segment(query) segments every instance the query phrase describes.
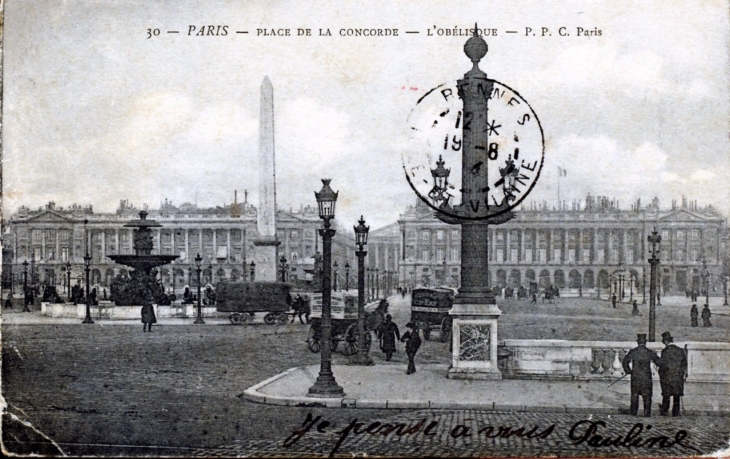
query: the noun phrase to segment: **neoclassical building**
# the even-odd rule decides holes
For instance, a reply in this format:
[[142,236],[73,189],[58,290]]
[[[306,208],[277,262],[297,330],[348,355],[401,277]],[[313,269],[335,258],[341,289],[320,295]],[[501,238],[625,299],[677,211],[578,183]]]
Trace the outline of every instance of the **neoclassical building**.
[[[92,259],[90,275],[92,287],[107,288],[115,275],[125,272],[126,267],[114,263],[106,255],[132,254],[132,228],[125,228],[124,224],[138,217],[139,208],[122,199],[115,213],[95,213],[92,206],[73,206],[64,209],[51,202],[35,211],[23,206],[6,221],[3,230],[3,288],[10,288],[11,278],[16,294],[22,290],[24,261],[28,263],[28,283],[57,285],[61,292],[66,290],[67,267],[70,262],[72,283],[84,281],[84,258],[87,248]],[[178,292],[186,285],[197,285],[194,258],[198,252],[203,257],[201,279],[203,285],[224,280],[239,281],[248,278],[256,234],[256,208],[245,202],[210,208],[201,208],[189,203],[176,206],[166,200],[156,209],[145,208],[149,213],[148,219],[155,219],[163,227],[154,229],[153,254],[174,254],[180,256],[174,262],[161,268],[160,273],[164,285],[169,288],[174,285]],[[287,258],[288,278],[311,276],[306,270],[306,261],[322,250],[318,230],[322,225],[315,206],[304,206],[296,211],[279,209],[276,214],[277,237],[280,242],[279,253]],[[340,259],[343,266],[347,261],[356,270],[353,235],[339,230],[333,244],[333,260]]]
[[[594,197],[589,195],[584,202],[573,202],[571,208],[548,209],[546,205],[523,206],[509,223],[489,228],[489,267],[485,274],[493,286],[528,287],[532,282],[542,287],[553,285],[574,294],[602,294],[623,289],[624,297],[642,295],[649,276],[647,237],[655,227],[663,239],[659,247],[661,292],[667,294],[683,293],[689,289],[701,290],[701,277],[704,258],[708,269],[711,294],[721,294],[723,287],[723,258],[727,256],[727,222],[712,206],[700,207],[684,198],[679,205],[674,201],[669,209],[660,209],[658,199],[644,207],[639,200],[626,210],[620,209],[617,202],[606,197]],[[432,209],[420,201],[408,208],[395,223],[373,232],[369,245],[371,263],[373,250],[380,254],[377,265],[397,263],[398,279],[401,286],[430,285],[444,285],[458,287],[460,280],[460,227],[445,224],[434,218]]]

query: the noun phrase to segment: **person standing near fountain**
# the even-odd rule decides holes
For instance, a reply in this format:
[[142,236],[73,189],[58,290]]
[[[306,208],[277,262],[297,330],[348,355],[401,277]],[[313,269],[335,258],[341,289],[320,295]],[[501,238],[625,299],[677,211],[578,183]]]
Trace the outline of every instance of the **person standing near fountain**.
[[141,312],[143,327],[143,332],[147,331],[151,332],[152,323],[156,323],[156,318],[155,314],[154,309],[151,303],[146,302],[142,307]]

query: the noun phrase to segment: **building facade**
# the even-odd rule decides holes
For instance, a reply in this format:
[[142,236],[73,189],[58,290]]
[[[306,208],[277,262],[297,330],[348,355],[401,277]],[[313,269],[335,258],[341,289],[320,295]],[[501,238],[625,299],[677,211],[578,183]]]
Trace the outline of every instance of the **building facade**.
[[[709,272],[710,294],[722,294],[727,272],[722,263],[727,257],[727,222],[712,206],[700,207],[683,199],[680,206],[674,201],[669,209],[660,209],[658,199],[643,208],[639,200],[628,210],[621,210],[615,200],[589,195],[584,203],[576,202],[568,209],[548,209],[545,205],[519,209],[512,221],[488,228],[489,266],[485,274],[492,286],[516,288],[533,284],[543,288],[551,285],[574,294],[605,295],[615,291],[621,298],[642,296],[649,283],[649,252],[647,237],[655,227],[663,239],[659,247],[660,265],[660,291],[665,294],[683,294],[688,290],[702,291],[703,259]],[[399,238],[393,237],[394,225],[387,226],[382,238],[379,231],[374,232],[371,240],[381,253],[397,253],[398,284],[405,287],[421,285],[458,287],[460,282],[460,226],[444,224],[433,216],[433,210],[419,200],[402,214],[398,220]]]
[[[35,211],[23,206],[6,221],[3,231],[3,288],[12,288],[16,294],[22,292],[24,263],[27,261],[28,283],[32,285],[56,285],[60,292],[66,292],[69,267],[71,283],[84,283],[84,256],[87,250],[91,258],[90,283],[102,293],[115,276],[126,272],[128,268],[113,262],[107,255],[133,254],[133,229],[124,227],[130,220],[137,219],[140,210],[123,199],[115,213],[95,213],[92,206],[57,207],[53,201]],[[194,259],[198,252],[202,257],[201,284],[223,281],[241,281],[250,278],[250,267],[257,227],[256,208],[245,202],[203,209],[189,203],[176,206],[167,200],[157,209],[143,209],[163,227],[153,229],[153,254],[179,255],[178,259],[160,269],[159,274],[164,286],[179,293],[186,286],[197,286],[197,275]],[[286,258],[287,280],[313,279],[307,263],[321,250],[321,239],[317,231],[322,224],[315,206],[303,206],[297,211],[276,210],[276,234],[279,241],[278,254]],[[339,231],[333,243],[333,258],[354,264],[354,238],[346,232]]]

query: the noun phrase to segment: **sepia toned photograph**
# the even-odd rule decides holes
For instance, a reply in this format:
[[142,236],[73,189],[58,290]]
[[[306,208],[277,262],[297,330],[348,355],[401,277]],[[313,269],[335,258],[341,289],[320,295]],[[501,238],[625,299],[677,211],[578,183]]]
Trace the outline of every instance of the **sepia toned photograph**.
[[595,1],[381,1],[367,3],[320,1],[5,0],[2,4],[1,182],[2,186],[1,448],[8,457],[730,457],[730,179],[730,10],[727,2]]

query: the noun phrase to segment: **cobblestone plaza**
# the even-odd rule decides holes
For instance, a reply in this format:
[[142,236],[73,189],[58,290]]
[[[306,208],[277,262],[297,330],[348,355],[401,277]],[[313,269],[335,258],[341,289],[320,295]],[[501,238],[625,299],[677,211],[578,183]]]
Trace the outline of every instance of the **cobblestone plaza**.
[[[251,454],[292,455],[329,455],[342,436],[341,432],[356,420],[376,431],[384,424],[414,426],[424,419],[426,423],[413,435],[350,433],[340,444],[336,454],[433,455],[443,456],[468,455],[522,456],[549,453],[570,456],[687,455],[706,454],[724,447],[730,435],[730,418],[724,416],[656,417],[649,419],[615,415],[455,410],[385,410],[284,407],[251,403],[240,397],[244,389],[291,367],[316,364],[320,356],[306,350],[307,325],[292,324],[279,326],[230,326],[222,320],[204,325],[160,325],[144,335],[137,321],[122,324],[72,325],[3,325],[3,387],[8,409],[4,417],[3,442],[9,452],[81,455],[85,454],[126,455],[230,456]],[[606,339],[634,328],[629,306],[622,303],[616,311],[608,303],[589,300],[594,309],[565,300],[560,304],[544,305],[539,326],[525,323],[524,318],[535,313],[517,301],[505,306],[502,327],[505,337],[520,337],[523,333],[566,334],[597,333]],[[641,436],[645,441],[655,435],[666,435],[673,441],[677,432],[686,431],[685,445],[619,446],[591,447],[587,440],[574,444],[590,425],[581,423],[569,438],[574,424],[586,420],[606,422],[605,426],[596,423],[596,434],[614,439],[625,435],[638,423],[643,424]],[[425,341],[416,363],[445,362],[449,357],[448,346],[437,340]],[[500,426],[542,432],[555,425],[546,438],[529,438],[515,434],[487,438],[484,428],[492,426],[496,435]],[[331,423],[318,434],[316,427],[288,446],[283,443],[306,422],[307,416]],[[720,315],[705,340],[727,340],[728,318]],[[406,300],[391,299],[394,320],[402,326],[408,315]],[[570,327],[564,317],[574,316],[577,310],[589,311],[575,318],[582,326]],[[401,351],[389,364],[405,366],[405,356]],[[345,364],[348,359],[340,352],[334,353],[334,365]],[[381,352],[371,353],[377,365],[386,365]],[[461,436],[462,426],[469,427],[472,436]],[[426,435],[423,430],[433,422],[437,422]],[[10,320],[20,312],[5,312]],[[674,315],[664,319],[659,320],[678,321]]]

